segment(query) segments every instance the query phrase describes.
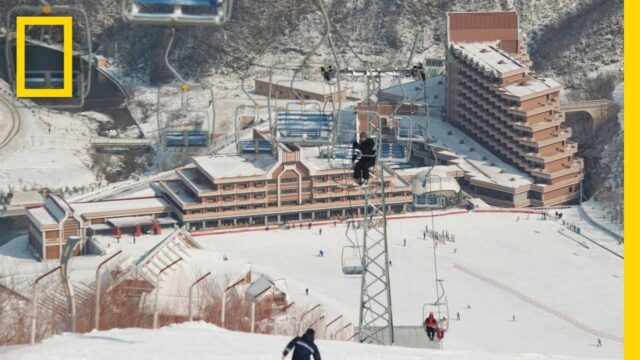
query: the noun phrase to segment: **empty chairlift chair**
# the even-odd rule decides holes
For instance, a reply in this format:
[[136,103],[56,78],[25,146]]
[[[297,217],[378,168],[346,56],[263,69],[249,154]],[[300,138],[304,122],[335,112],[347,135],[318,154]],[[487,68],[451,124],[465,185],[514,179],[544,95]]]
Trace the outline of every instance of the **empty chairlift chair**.
[[261,139],[257,139],[255,140],[245,140],[240,142],[240,154],[272,154],[272,145],[270,141]]
[[377,156],[379,161],[388,162],[402,162],[407,161],[407,149],[405,145],[398,143],[386,143],[384,142],[380,144],[379,149]]
[[229,19],[231,12],[232,0],[123,0],[123,12],[125,20],[129,22],[135,23],[167,25],[168,24],[183,25],[221,25]]
[[344,246],[342,249],[342,271],[344,275],[361,275],[363,272],[361,253],[361,248],[357,246]]
[[176,131],[165,131],[165,141],[167,147],[208,147],[208,136],[206,131],[196,130],[180,130]]
[[418,119],[406,117],[397,118],[397,140],[403,141],[407,141],[420,140],[424,139],[426,132],[426,121],[423,119]]
[[289,111],[277,113],[276,126],[276,140],[279,142],[286,142],[300,144],[329,144],[333,142],[334,124],[333,114],[329,112],[313,111]]

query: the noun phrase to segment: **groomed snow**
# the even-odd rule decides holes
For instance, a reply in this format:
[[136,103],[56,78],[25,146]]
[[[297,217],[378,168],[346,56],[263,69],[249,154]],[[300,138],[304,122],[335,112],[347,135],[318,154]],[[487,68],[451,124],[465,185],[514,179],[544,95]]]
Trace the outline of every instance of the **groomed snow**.
[[[439,278],[443,279],[450,305],[452,320],[460,312],[461,321],[453,321],[444,343],[445,350],[485,351],[503,353],[537,353],[592,357],[620,358],[622,354],[623,310],[623,261],[566,229],[557,221],[540,219],[540,215],[517,213],[467,213],[434,217],[435,229],[453,232],[456,242],[438,246]],[[327,314],[341,314],[357,324],[360,278],[346,277],[341,274],[341,250],[347,243],[345,236],[346,226],[328,224],[319,235],[317,226],[310,229],[257,231],[197,236],[196,240],[206,248],[225,252],[230,259],[245,260],[253,265],[254,270],[276,277],[286,277],[290,296],[300,306],[322,303]],[[435,301],[432,240],[422,240],[424,225],[433,226],[427,213],[416,213],[424,217],[389,221],[392,299],[395,325],[417,325],[422,321],[422,308],[424,303]],[[595,347],[597,337],[603,340],[604,347]],[[324,257],[315,256],[321,248],[326,253]],[[305,288],[309,288],[309,297],[304,295]],[[401,246],[406,237],[407,247]]]
[[[89,359],[95,360],[132,359],[140,360],[151,359],[157,360],[164,359],[227,359],[242,360],[279,359],[290,337],[253,334],[228,331],[203,322],[194,322],[175,325],[155,330],[133,328],[94,332],[80,335],[67,334],[56,336],[32,347],[24,346],[0,349],[0,356],[6,360],[39,360],[43,359],[54,360]],[[475,360],[569,360],[573,358],[558,356],[544,356],[533,354],[514,354],[504,355],[476,352],[437,351],[383,346],[321,340],[316,342],[323,359],[338,360],[376,359],[381,360],[421,359],[444,360],[456,359]]]

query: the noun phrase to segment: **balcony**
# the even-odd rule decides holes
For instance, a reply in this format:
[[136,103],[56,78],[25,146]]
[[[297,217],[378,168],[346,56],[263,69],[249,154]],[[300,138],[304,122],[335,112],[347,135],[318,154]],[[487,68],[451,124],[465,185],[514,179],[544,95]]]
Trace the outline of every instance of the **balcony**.
[[581,166],[578,164],[571,164],[573,165],[558,170],[552,171],[546,170],[542,168],[536,168],[531,170],[531,175],[541,178],[546,179],[553,179],[581,171]]
[[547,102],[546,104],[542,104],[541,106],[537,106],[533,108],[527,109],[523,109],[520,107],[514,106],[508,107],[508,112],[514,115],[527,117],[542,113],[549,111],[559,111],[559,105],[556,101],[556,103]]
[[514,123],[514,127],[519,130],[527,131],[531,132],[535,132],[546,129],[552,127],[559,126],[565,121],[564,114],[558,113],[554,115],[553,119],[533,124],[529,124],[525,122],[518,122]]
[[572,129],[568,127],[561,127],[559,131],[554,131],[549,137],[541,139],[536,139],[532,137],[523,137],[519,138],[519,142],[524,145],[539,148],[547,146],[558,143],[564,140],[568,140],[572,135]]
[[559,152],[551,154],[544,155],[535,153],[529,153],[525,155],[526,159],[534,162],[543,164],[561,159],[575,154],[578,149],[578,145],[574,142],[568,141],[564,148],[562,148]]

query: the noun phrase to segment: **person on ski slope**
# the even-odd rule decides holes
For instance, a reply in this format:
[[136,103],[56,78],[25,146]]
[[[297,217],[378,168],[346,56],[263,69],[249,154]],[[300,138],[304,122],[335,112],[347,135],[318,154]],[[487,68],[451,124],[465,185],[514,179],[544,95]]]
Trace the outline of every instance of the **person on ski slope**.
[[312,356],[314,360],[321,360],[321,356],[319,351],[317,347],[314,342],[314,335],[315,333],[313,329],[310,328],[306,330],[305,334],[300,337],[294,337],[289,343],[286,347],[283,353],[282,359],[284,360],[287,356],[289,352],[293,351],[292,360],[310,360]]

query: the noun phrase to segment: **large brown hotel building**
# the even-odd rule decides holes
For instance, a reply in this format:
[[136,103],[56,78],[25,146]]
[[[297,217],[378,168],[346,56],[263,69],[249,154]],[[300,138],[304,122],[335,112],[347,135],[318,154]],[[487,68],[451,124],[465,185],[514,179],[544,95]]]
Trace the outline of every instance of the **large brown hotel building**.
[[448,121],[465,132],[505,160],[531,175],[535,182],[528,187],[527,200],[522,205],[545,206],[566,203],[578,198],[582,171],[582,160],[576,157],[577,143],[570,141],[573,129],[563,125],[565,118],[560,109],[560,93],[563,86],[551,78],[539,77],[529,69],[530,62],[518,31],[518,15],[514,12],[496,12],[492,13],[447,13],[448,28],[446,62],[447,85],[446,106],[446,116]]

